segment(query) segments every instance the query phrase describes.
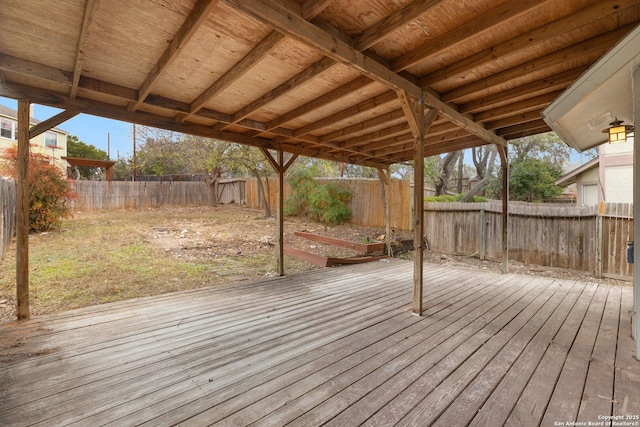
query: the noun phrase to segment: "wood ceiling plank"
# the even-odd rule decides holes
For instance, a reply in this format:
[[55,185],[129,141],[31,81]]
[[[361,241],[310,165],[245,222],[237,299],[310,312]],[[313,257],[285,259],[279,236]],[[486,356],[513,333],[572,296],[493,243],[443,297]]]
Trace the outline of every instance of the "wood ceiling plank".
[[191,117],[196,113],[211,99],[228,87],[234,82],[248,72],[261,60],[281,43],[285,39],[284,35],[274,31],[268,35],[253,49],[216,81],[210,86],[191,103],[189,114],[177,117],[177,121],[184,121]]
[[194,7],[178,31],[143,82],[138,91],[139,95],[137,100],[129,106],[130,111],[135,111],[151,92],[155,84],[163,73],[180,53],[198,30],[206,21],[212,10],[220,0],[199,0]]
[[403,71],[419,62],[423,61],[455,44],[457,44],[474,37],[481,33],[504,23],[509,20],[522,15],[534,8],[542,4],[547,0],[512,0],[478,17],[472,21],[460,26],[444,35],[401,55],[390,62],[390,68],[396,72]]
[[461,74],[469,73],[475,68],[482,66],[520,50],[527,49],[556,38],[560,37],[569,32],[610,14],[615,7],[626,8],[637,4],[637,0],[602,0],[576,12],[540,26],[532,30],[517,36],[484,50],[468,56],[458,62],[442,67],[420,79],[420,86],[427,87]]
[[366,30],[359,36],[354,39],[354,45],[357,50],[363,51],[373,46],[399,28],[409,24],[428,12],[445,0],[417,0],[407,5]]

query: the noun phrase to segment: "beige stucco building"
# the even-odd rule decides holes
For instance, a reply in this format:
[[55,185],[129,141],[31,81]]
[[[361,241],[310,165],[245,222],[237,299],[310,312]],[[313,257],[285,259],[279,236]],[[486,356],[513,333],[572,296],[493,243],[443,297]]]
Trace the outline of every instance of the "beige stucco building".
[[[67,156],[67,139],[68,133],[56,127],[33,138],[30,142],[30,151],[44,154],[50,157],[53,163],[66,173],[67,162],[61,158]],[[0,105],[0,152],[17,143],[17,111],[5,106]],[[31,125],[39,124],[39,120],[31,118]]]
[[598,147],[599,157],[571,171],[556,181],[557,185],[565,187],[575,183],[576,187],[576,203],[580,206],[589,206],[601,203],[633,203],[633,153],[634,141],[631,136],[625,143],[603,144]]

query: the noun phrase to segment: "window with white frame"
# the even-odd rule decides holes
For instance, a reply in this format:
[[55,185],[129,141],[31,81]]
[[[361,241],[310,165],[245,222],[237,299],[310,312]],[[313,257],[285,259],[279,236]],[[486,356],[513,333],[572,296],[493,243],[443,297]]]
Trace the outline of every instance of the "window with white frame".
[[16,125],[15,121],[10,120],[6,119],[0,119],[0,137],[8,139],[17,140],[17,134]]
[[57,146],[57,134],[53,132],[46,132],[45,135],[45,147],[52,148],[56,148]]

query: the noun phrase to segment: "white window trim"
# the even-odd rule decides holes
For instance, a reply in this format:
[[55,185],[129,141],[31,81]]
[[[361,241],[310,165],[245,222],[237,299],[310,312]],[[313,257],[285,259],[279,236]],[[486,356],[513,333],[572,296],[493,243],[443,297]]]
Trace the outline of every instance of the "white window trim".
[[17,132],[17,122],[14,120],[6,118],[0,118],[0,120],[5,121],[11,123],[11,136],[10,138],[0,135],[0,138],[9,140],[14,141],[16,141],[18,137]]

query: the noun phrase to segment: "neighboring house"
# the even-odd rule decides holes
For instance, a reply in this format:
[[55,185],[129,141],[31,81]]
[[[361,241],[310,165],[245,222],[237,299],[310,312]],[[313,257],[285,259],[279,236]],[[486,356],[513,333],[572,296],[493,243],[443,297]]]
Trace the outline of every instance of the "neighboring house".
[[[30,151],[44,154],[50,157],[53,163],[66,173],[67,163],[62,158],[67,156],[67,140],[68,132],[57,128],[52,129],[37,136],[30,141],[31,144]],[[0,104],[0,151],[3,151],[12,145],[17,144],[18,133],[17,124],[17,111]],[[30,124],[33,125],[40,123],[40,121],[31,117]]]
[[578,167],[557,180],[555,184],[564,187],[576,183],[576,203],[580,206],[596,205],[602,202],[607,203],[633,203],[633,150],[634,142],[633,138],[629,138],[625,143],[610,144],[606,143],[599,146],[599,157]]

